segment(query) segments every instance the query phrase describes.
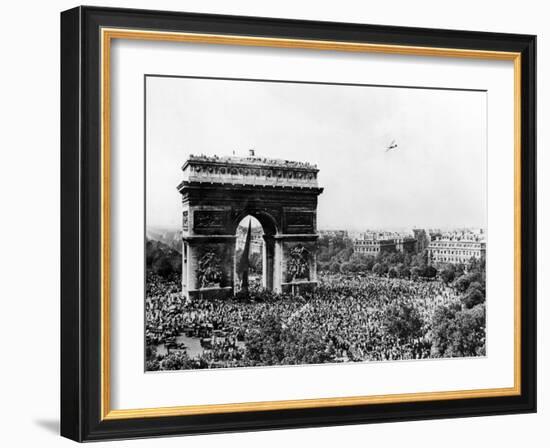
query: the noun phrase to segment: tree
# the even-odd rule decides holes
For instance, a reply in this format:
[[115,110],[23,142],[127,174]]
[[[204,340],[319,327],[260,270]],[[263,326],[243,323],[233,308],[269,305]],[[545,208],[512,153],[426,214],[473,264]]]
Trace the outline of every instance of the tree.
[[456,279],[453,285],[454,287],[457,291],[462,293],[466,291],[469,286],[471,282],[470,277],[466,274],[462,275]]
[[475,259],[477,258],[473,257],[468,261],[467,266],[467,271],[470,272],[480,273],[485,272],[485,257],[479,258],[481,259]]
[[331,263],[327,262],[318,261],[317,266],[319,272],[329,271],[330,269],[330,264]]
[[478,288],[472,283],[466,292],[462,295],[460,299],[462,303],[467,309],[472,308],[477,305],[485,302],[485,296],[482,291]]
[[406,266],[403,266],[403,267],[399,269],[399,276],[404,279],[408,279],[411,277],[411,273],[410,269]]
[[313,330],[304,333],[300,327],[283,327],[280,320],[274,315],[263,318],[256,329],[245,337],[246,351],[246,356],[252,365],[306,364],[311,363],[323,363],[332,360],[334,356],[334,351],[330,349],[329,344],[325,341],[321,332]]
[[363,254],[354,253],[351,257],[349,263],[350,263],[349,272],[361,272],[365,273],[371,271],[374,264],[374,257],[370,256],[366,256]]
[[422,272],[421,268],[417,267],[419,266],[415,266],[410,269],[411,280],[417,280],[420,276]]
[[350,258],[350,260],[349,261],[355,264],[360,264],[365,262],[367,258],[364,254],[356,253],[354,253]]
[[485,294],[485,285],[477,281],[472,281],[470,284],[468,289],[476,289],[483,293],[484,296]]
[[156,347],[151,345],[147,345],[146,348],[145,354],[146,360],[146,371],[156,371],[160,370],[160,364],[158,359]]
[[381,276],[387,273],[388,271],[388,267],[386,264],[382,263],[377,263],[373,266],[372,271],[373,273],[379,276]]
[[353,254],[353,248],[352,246],[350,247],[346,247],[339,252],[338,251],[337,257],[340,261],[344,262],[349,260]]
[[160,362],[160,370],[182,370],[189,369],[193,368],[193,361],[187,356],[186,352],[180,351],[171,352],[164,357]]
[[429,251],[425,250],[424,251],[412,257],[411,262],[411,266],[418,266],[418,267],[422,268],[428,264],[428,252]]
[[330,265],[329,269],[331,273],[340,273],[341,270],[341,266],[339,262],[337,261],[333,261]]
[[366,256],[365,266],[364,264],[365,270],[366,271],[371,271],[375,263],[375,258],[371,256],[367,257]]
[[356,272],[355,271],[355,265],[351,262],[344,262],[340,265],[340,269],[342,273]]
[[456,270],[455,266],[451,264],[447,264],[441,271],[440,276],[442,280],[445,284],[450,284],[455,278],[456,274]]
[[158,258],[153,264],[153,268],[156,273],[161,276],[167,278],[171,276],[171,275],[175,273],[172,264],[168,258]]
[[463,275],[465,270],[465,266],[463,263],[459,263],[455,265],[454,264],[456,272],[455,273],[455,277],[457,277]]
[[167,245],[159,241],[147,240],[146,245],[146,263],[147,271],[161,276],[167,278],[181,273],[182,259],[181,253]]
[[462,275],[456,279],[453,285],[457,291],[463,293],[469,288],[472,283],[476,283],[478,285],[477,288],[484,292],[485,276],[484,272],[477,271],[473,271]]
[[422,276],[430,279],[435,278],[437,274],[437,270],[432,266],[425,266],[424,270],[423,268]]
[[160,364],[158,360],[154,359],[152,360],[146,360],[146,366],[145,370],[148,371],[156,371],[160,370]]
[[318,364],[331,361],[334,357],[334,351],[330,350],[328,345],[324,341],[321,332],[312,331],[304,332],[294,328],[290,327],[282,331],[282,347],[284,354],[283,364]]
[[485,354],[485,305],[479,304],[470,309],[461,310],[459,306],[454,305],[448,306],[440,306],[435,310],[432,322],[432,346],[431,351],[433,357],[456,357],[479,356]]
[[414,306],[405,304],[390,304],[385,310],[383,324],[389,334],[403,341],[404,341],[421,337],[421,333],[423,321],[418,311]]
[[323,262],[348,261],[353,254],[353,241],[343,235],[322,235],[318,241],[318,250],[317,255],[318,261]]
[[398,271],[396,267],[391,267],[388,272],[388,276],[391,278],[397,278],[398,276]]
[[281,343],[282,331],[282,325],[280,320],[274,315],[268,315],[259,321],[255,327],[256,329],[245,336],[246,352],[246,356],[253,364],[260,365],[279,365],[284,358],[284,351]]

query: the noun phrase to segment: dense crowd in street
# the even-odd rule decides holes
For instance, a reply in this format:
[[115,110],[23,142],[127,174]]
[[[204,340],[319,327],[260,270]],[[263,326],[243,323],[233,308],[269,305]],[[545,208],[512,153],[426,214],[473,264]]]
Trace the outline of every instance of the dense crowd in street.
[[[153,275],[148,275],[146,305],[146,339],[148,347],[155,348],[181,334],[202,339],[204,350],[196,361],[197,368],[259,365],[250,356],[248,344],[251,335],[262,335],[265,319],[271,318],[279,322],[283,333],[287,330],[303,335],[314,334],[325,355],[322,362],[371,361],[430,358],[430,334],[433,313],[437,307],[460,302],[457,294],[449,287],[438,281],[409,280],[352,274],[322,274],[316,291],[303,295],[266,295],[265,300],[240,300],[195,299],[186,303],[182,298],[178,279],[167,280]],[[284,358],[270,363],[291,363]],[[402,310],[407,313],[400,317]]]
[[178,335],[181,331],[183,320],[183,316],[184,302],[182,298],[180,281],[176,278],[169,280],[154,274],[147,275],[146,289],[145,308],[146,330],[146,341],[148,346],[163,343],[167,339]]

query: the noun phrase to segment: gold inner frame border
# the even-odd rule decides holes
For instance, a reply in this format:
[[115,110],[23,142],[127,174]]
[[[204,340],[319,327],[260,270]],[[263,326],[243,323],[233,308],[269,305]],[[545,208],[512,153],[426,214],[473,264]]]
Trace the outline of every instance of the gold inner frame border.
[[[109,420],[260,411],[377,404],[417,402],[443,400],[514,396],[521,394],[521,178],[521,53],[463,49],[315,40],[273,38],[176,32],[167,32],[133,29],[101,28],[101,149],[101,337],[100,342],[101,376],[101,420]],[[501,388],[359,396],[253,402],[126,409],[111,409],[110,364],[110,175],[110,124],[110,52],[112,39],[139,40],[264,47],[304,49],[331,51],[360,52],[422,56],[501,60],[513,61],[514,65],[514,286],[514,387]]]

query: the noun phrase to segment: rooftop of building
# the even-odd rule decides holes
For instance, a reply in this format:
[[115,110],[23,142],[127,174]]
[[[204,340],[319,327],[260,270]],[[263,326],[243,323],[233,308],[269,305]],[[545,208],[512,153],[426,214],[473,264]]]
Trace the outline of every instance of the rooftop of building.
[[480,238],[470,238],[464,237],[466,238],[438,238],[430,242],[432,243],[429,244],[442,243],[446,243],[448,244],[453,243],[457,244],[468,243],[485,243],[485,240]]
[[485,242],[485,233],[477,233],[466,231],[459,231],[457,232],[453,232],[445,233],[439,236],[436,236],[435,241],[460,242]]
[[362,232],[357,236],[356,240],[372,241],[385,240],[406,241],[415,240],[414,234],[409,232],[385,231],[368,231],[366,232]]

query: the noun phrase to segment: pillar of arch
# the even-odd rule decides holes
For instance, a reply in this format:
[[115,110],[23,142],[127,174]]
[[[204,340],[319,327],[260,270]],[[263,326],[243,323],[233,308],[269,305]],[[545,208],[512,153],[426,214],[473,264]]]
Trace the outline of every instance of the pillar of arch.
[[261,224],[264,232],[263,286],[278,293],[287,292],[299,293],[315,287],[317,283],[317,239],[316,220],[318,195],[324,190],[317,185],[318,168],[306,163],[250,157],[217,157],[191,156],[182,167],[184,177],[178,188],[182,198],[182,235],[183,241],[182,258],[182,288],[185,298],[232,296],[234,292],[236,259],[235,254],[236,233],[239,222],[248,215],[255,217]]

